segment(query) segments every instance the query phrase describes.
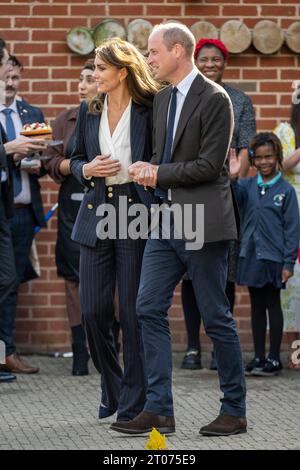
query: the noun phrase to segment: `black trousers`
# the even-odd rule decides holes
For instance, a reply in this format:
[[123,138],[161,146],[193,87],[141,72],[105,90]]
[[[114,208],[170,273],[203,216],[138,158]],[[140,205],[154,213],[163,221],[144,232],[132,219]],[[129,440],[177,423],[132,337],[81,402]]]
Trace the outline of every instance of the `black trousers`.
[[268,284],[261,288],[249,287],[249,291],[251,303],[251,319],[253,339],[255,352],[255,356],[261,359],[265,358],[266,329],[267,325],[267,312],[268,312],[270,339],[270,343],[269,358],[279,360],[280,358],[280,348],[282,339],[283,327],[283,315],[281,306],[280,289],[276,288],[272,284]]
[[0,338],[6,343],[6,351],[7,357],[16,351],[16,315],[18,291],[20,285],[24,277],[25,270],[28,264],[30,250],[34,236],[34,228],[36,223],[32,207],[30,205],[27,207],[15,209],[13,217],[10,222],[12,245],[13,250],[12,255],[17,277],[15,286],[10,292],[2,306],[2,313],[0,319]]
[[[118,410],[118,420],[132,420],[143,408],[145,402],[146,380],[144,369],[144,356],[140,330],[136,313],[136,300],[139,284],[145,240],[117,239],[98,240],[96,247],[80,246],[80,296],[82,313],[86,329],[90,351],[95,366],[101,375],[102,391],[102,402],[109,410]],[[114,319],[114,301],[116,282],[118,286],[120,327],[122,332],[124,371],[120,368],[112,330]],[[115,187],[111,198],[106,201],[115,206],[118,216],[118,194],[127,195],[129,204],[136,202],[136,196],[130,185],[120,185],[119,189]]]
[[9,222],[6,217],[3,202],[0,195],[0,316],[2,312],[2,308],[3,304],[14,287],[16,282],[16,273],[11,233],[10,229]]

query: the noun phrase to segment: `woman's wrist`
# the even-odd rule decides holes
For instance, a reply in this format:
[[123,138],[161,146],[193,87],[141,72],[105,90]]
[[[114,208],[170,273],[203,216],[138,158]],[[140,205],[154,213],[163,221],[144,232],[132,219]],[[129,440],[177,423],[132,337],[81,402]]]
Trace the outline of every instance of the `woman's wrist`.
[[88,168],[88,164],[84,164],[82,167],[82,175],[84,179],[89,180],[92,178],[92,175],[89,175]]

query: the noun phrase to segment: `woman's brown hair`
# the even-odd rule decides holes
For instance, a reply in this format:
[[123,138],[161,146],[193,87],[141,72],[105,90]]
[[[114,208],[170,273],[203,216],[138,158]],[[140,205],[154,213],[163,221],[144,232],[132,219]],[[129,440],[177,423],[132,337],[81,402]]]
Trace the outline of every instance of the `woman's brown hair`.
[[[120,69],[126,67],[128,74],[125,80],[132,99],[135,103],[150,106],[152,106],[153,96],[161,87],[151,75],[150,69],[144,56],[131,44],[119,38],[112,38],[100,44],[95,51],[95,55],[108,64],[116,67]],[[104,95],[97,95],[89,104],[89,111],[93,114],[100,114],[103,108]]]

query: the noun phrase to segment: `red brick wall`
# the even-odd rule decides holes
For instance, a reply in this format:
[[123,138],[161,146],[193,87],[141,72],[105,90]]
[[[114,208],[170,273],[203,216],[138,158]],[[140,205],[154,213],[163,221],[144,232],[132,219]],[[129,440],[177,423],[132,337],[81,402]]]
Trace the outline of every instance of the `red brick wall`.
[[[299,0],[269,0],[258,2],[251,0],[210,0],[198,1],[154,0],[147,2],[124,0],[112,0],[105,2],[90,0],[43,0],[34,2],[18,0],[0,0],[0,36],[7,40],[10,51],[20,57],[25,66],[21,95],[32,104],[42,107],[47,118],[51,120],[62,110],[77,103],[77,83],[80,67],[86,60],[70,52],[66,44],[65,37],[68,29],[79,25],[92,27],[106,17],[118,19],[125,24],[136,18],[147,18],[154,24],[166,19],[176,19],[190,25],[201,19],[209,21],[219,28],[228,19],[241,19],[250,29],[260,20],[265,18],[275,20],[284,30],[300,16]],[[42,274],[40,279],[23,286],[19,300],[17,332],[19,347],[24,350],[46,351],[67,349],[69,340],[68,327],[66,319],[64,290],[62,281],[57,279],[54,261],[54,246],[56,234],[56,220],[52,219],[47,230],[43,230],[37,237]],[[264,56],[251,47],[244,54],[231,57],[225,79],[240,86],[249,93],[255,105],[259,130],[271,130],[280,120],[288,119],[292,80],[300,78],[300,58],[284,46],[279,52],[271,56]],[[251,339],[249,327],[249,303],[246,289],[240,289],[237,295],[236,317],[244,349],[251,349]],[[184,349],[185,335],[179,294],[176,292],[170,316],[175,349]],[[46,210],[57,201],[57,186],[47,178],[43,178],[43,196]],[[206,345],[209,340],[202,338]]]

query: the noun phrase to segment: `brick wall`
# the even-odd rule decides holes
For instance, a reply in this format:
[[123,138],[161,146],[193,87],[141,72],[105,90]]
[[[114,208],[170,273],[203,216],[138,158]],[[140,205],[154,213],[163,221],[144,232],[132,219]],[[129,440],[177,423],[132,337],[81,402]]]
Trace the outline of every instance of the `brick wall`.
[[[81,65],[85,62],[85,58],[72,54],[66,45],[65,38],[67,30],[78,25],[92,27],[106,17],[118,19],[126,25],[134,18],[146,18],[154,24],[166,19],[177,19],[189,26],[200,19],[209,21],[219,28],[227,19],[242,19],[250,29],[261,19],[272,19],[285,29],[300,16],[299,0],[269,0],[258,2],[251,0],[214,0],[198,1],[154,0],[147,2],[124,0],[112,0],[105,2],[90,0],[42,0],[33,2],[18,0],[0,0],[0,36],[7,40],[10,51],[20,57],[25,66],[21,95],[32,104],[42,107],[49,121],[66,108],[77,104],[77,81]],[[23,286],[19,301],[17,331],[19,348],[23,350],[46,351],[68,349],[69,334],[66,318],[63,282],[57,278],[54,260],[54,247],[56,235],[56,221],[53,217],[47,230],[43,230],[37,237],[38,249],[42,271],[41,278]],[[254,102],[259,130],[270,130],[281,120],[288,120],[292,80],[300,78],[300,57],[283,46],[279,52],[270,56],[261,55],[252,46],[243,55],[231,56],[225,78],[248,92]],[[251,342],[249,318],[249,302],[246,289],[238,289],[235,315],[244,349],[251,350]],[[179,290],[175,294],[170,316],[175,349],[184,349],[185,337]],[[45,177],[42,182],[44,202],[46,210],[57,201],[57,185]],[[203,343],[207,348],[209,340],[203,336]]]

